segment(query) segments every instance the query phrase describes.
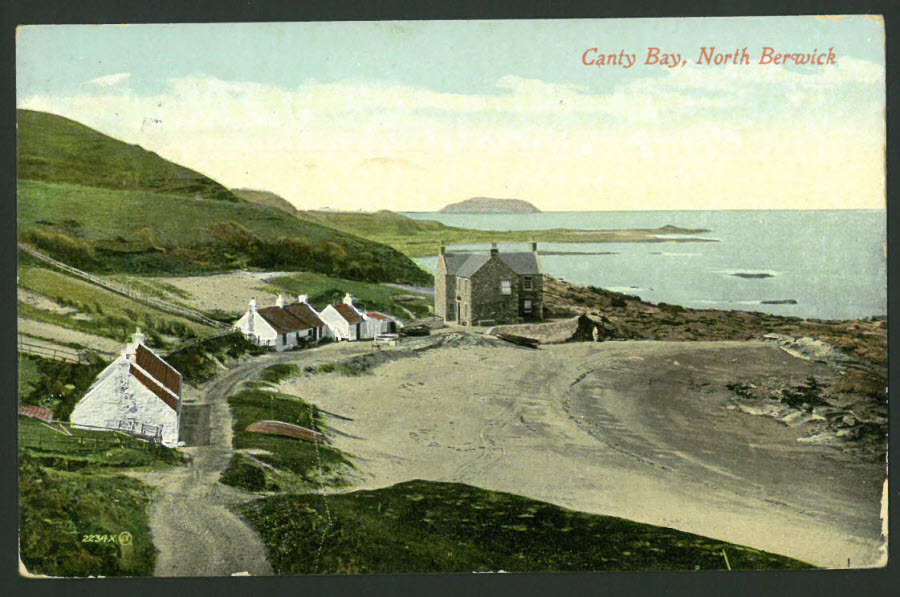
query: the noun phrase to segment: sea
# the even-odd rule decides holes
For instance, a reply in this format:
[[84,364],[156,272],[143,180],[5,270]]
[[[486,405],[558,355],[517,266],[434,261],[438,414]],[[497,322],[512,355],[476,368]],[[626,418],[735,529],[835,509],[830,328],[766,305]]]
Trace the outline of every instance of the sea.
[[[736,309],[816,319],[846,319],[885,315],[887,311],[886,236],[886,212],[882,210],[839,210],[785,211],[666,211],[554,212],[510,214],[479,214],[424,212],[406,212],[410,218],[436,220],[452,226],[503,231],[563,228],[574,229],[606,229],[657,228],[668,225],[689,229],[705,229],[709,231],[688,236],[716,242],[539,243],[543,272],[578,285],[590,285],[638,296],[654,303],[663,302],[696,308]],[[448,250],[487,251],[490,245],[448,245]],[[436,256],[415,259],[422,267],[434,272]],[[527,243],[501,243],[501,250],[528,250]]]

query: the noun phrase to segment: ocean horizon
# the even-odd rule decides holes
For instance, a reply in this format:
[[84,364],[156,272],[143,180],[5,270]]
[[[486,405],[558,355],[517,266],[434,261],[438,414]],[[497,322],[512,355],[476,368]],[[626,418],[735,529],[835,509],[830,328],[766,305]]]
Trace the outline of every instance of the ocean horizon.
[[[887,311],[886,209],[834,209],[830,210],[714,210],[578,211],[501,214],[426,212],[400,212],[412,218],[437,220],[449,226],[502,231],[512,230],[660,228],[667,225],[708,231],[688,236],[714,242],[539,243],[543,272],[578,285],[595,286],[639,296],[647,301],[673,303],[688,307],[744,310],[815,319],[846,319],[885,315]],[[437,257],[416,258],[418,264],[433,272]],[[450,250],[486,250],[488,245],[451,245]],[[501,250],[527,250],[527,243],[501,243]],[[678,238],[682,235],[660,235],[660,238]]]

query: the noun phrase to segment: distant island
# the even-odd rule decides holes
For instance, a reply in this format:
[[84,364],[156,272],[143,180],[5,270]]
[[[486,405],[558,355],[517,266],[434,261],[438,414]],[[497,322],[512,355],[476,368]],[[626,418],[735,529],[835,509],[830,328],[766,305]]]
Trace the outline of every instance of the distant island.
[[474,197],[455,203],[450,204],[441,209],[440,212],[447,213],[541,213],[539,209],[527,201],[516,199],[503,199],[483,197]]

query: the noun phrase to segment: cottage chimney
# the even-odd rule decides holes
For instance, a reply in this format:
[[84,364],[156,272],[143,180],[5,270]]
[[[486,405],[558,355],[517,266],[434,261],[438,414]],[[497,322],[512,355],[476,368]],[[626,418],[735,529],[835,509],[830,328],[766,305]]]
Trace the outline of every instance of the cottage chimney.
[[141,344],[145,342],[146,338],[142,333],[139,327],[138,327],[132,337],[131,342],[127,343],[124,348],[122,354],[129,361],[133,361],[136,353],[137,347]]
[[248,310],[252,312],[256,310],[257,306],[257,302],[255,297],[252,297],[249,302]]
[[276,299],[276,306],[280,308],[283,308],[285,304],[285,300],[283,295],[279,294]]
[[443,239],[440,243],[440,251],[439,249],[440,255],[445,255],[446,251],[446,247],[444,242]]
[[299,303],[307,303],[308,301],[308,295],[306,294],[299,294],[297,298]]
[[348,293],[344,296],[343,301],[343,303],[348,305],[353,306],[353,298],[350,293]]
[[531,245],[531,250],[533,253],[537,253],[538,247],[537,242],[533,239],[532,238]]
[[499,255],[499,251],[498,246],[496,242],[493,242],[492,245],[490,252],[491,256],[497,256]]

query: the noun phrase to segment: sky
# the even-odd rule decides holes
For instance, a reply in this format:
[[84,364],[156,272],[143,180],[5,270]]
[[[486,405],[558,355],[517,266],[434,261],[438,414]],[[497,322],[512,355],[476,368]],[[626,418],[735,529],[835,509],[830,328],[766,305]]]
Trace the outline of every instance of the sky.
[[[20,27],[17,32],[17,106],[63,115],[203,173],[225,185],[274,191],[301,209],[428,211],[474,196],[524,199],[545,211],[673,209],[883,209],[885,204],[885,133],[884,28],[880,17],[796,17],[739,18],[126,25],[53,25]],[[766,45],[778,53],[834,53],[834,66],[758,65]],[[697,65],[701,46],[726,54],[746,46],[751,65]],[[633,67],[585,65],[595,57],[623,53],[636,55]],[[645,64],[650,46],[682,57],[675,68]]]

